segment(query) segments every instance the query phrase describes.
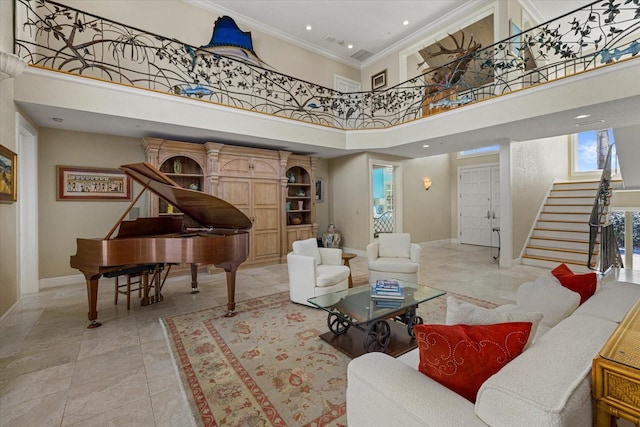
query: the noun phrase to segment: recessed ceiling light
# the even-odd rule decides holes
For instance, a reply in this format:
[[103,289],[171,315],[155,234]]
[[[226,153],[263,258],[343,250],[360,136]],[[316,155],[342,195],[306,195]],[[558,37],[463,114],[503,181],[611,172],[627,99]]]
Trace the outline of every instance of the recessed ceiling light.
[[312,30],[312,26],[310,25],[308,25],[305,27],[307,31],[308,31]]
[[406,26],[410,23],[409,22],[408,20],[404,20],[402,24],[405,26]]
[[427,144],[423,145],[423,148],[427,148],[431,147]]
[[347,47],[349,48],[347,49],[352,49],[353,47],[352,43],[351,45],[350,43]]
[[591,116],[590,114],[580,114],[582,115],[575,116],[574,119],[582,119],[587,118]]
[[57,118],[52,118],[52,121],[59,123],[64,121],[62,120],[64,119],[60,118],[55,117]]

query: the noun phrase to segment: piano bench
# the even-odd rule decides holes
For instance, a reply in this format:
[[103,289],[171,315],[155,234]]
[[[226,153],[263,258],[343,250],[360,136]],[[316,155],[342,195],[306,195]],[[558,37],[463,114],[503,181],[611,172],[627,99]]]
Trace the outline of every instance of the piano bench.
[[[149,273],[154,273],[156,266],[155,264],[148,264],[128,268],[104,274],[105,277],[115,277],[115,289],[114,304],[118,305],[118,295],[121,294],[126,295],[127,299],[127,310],[130,309],[131,292],[138,291],[138,297],[142,297],[142,292],[149,284]],[[119,281],[120,276],[125,276],[127,282],[122,284]],[[136,285],[138,286],[132,289],[132,285]]]

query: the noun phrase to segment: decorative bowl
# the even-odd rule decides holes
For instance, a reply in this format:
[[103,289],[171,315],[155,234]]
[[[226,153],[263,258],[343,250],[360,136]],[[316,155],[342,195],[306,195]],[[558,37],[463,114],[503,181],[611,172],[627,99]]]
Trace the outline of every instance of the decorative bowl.
[[302,219],[299,217],[294,217],[289,221],[294,225],[298,225],[302,223]]

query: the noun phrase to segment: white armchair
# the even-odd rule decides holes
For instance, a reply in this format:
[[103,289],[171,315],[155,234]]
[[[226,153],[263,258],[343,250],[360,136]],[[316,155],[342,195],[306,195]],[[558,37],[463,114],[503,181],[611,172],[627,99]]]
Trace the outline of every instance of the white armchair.
[[311,238],[306,240],[294,241],[292,247],[294,251],[287,254],[287,261],[289,278],[290,298],[292,302],[308,305],[307,299],[312,297],[329,293],[348,288],[348,280],[351,268],[343,265],[342,258],[342,250],[335,248],[324,248],[318,247],[316,238]]
[[412,283],[418,283],[420,255],[421,255],[421,247],[415,243],[411,243],[411,238],[409,233],[380,233],[377,241],[370,243],[367,247],[367,251],[369,274],[369,282],[372,283],[380,279],[397,279]]

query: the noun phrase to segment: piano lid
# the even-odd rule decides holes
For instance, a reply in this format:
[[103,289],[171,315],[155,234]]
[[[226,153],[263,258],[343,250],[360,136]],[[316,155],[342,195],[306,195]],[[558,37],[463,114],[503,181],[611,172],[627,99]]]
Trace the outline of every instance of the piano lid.
[[121,170],[133,179],[184,213],[203,226],[209,228],[218,228],[247,230],[253,227],[250,219],[236,207],[225,201],[214,196],[198,191],[182,188],[162,172],[147,162],[119,166]]

